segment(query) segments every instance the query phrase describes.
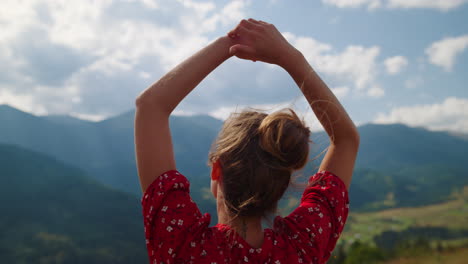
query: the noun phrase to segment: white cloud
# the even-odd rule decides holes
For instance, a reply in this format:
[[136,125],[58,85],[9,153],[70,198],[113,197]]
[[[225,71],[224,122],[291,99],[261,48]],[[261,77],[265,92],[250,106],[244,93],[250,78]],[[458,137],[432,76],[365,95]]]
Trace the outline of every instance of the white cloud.
[[80,119],[94,122],[98,122],[103,120],[109,117],[105,115],[93,114],[83,114],[72,112],[68,114],[71,116]]
[[[181,16],[181,23],[187,33],[192,33],[197,32],[200,34],[211,32],[217,29],[221,25],[222,27],[231,26],[243,19],[248,15],[246,9],[250,3],[250,1],[242,0],[235,0],[228,3],[217,12],[212,12],[215,7],[214,3],[211,2],[203,3],[188,1],[184,1],[193,3],[186,7],[195,7],[197,11],[188,15]],[[230,29],[222,33],[227,33]]]
[[0,25],[2,25],[2,33],[0,39],[0,44],[14,40],[17,36],[19,32],[25,28],[35,25],[38,21],[38,16],[37,11],[34,7],[38,4],[38,1],[30,0],[32,1],[2,0],[1,4],[0,13]]
[[442,67],[446,71],[451,71],[456,60],[456,57],[462,53],[468,46],[468,34],[457,37],[448,37],[441,40],[435,42],[430,45],[425,51],[429,58],[429,62],[435,65]]
[[468,99],[452,97],[448,97],[444,101],[440,103],[420,105],[397,107],[393,109],[388,113],[379,113],[374,121],[376,123],[388,124],[389,123],[402,123],[411,126],[422,126],[432,130],[447,130],[466,133],[468,132]]
[[449,10],[454,9],[468,2],[467,0],[388,0],[388,7],[393,8],[403,8],[407,9],[412,8],[419,8],[436,9],[444,11],[448,11]]
[[399,73],[404,68],[408,65],[408,60],[403,56],[396,56],[388,58],[384,61],[384,63],[388,74],[389,73],[391,75],[395,75]]
[[33,112],[39,114],[46,114],[47,110],[42,106],[38,105],[34,103],[34,98],[32,95],[28,94],[19,94],[11,92],[8,90],[1,88],[0,91],[0,104],[7,104],[22,111],[29,112]]
[[354,8],[363,6],[367,6],[370,10],[371,9],[377,8],[381,6],[381,0],[323,0],[321,1],[327,4],[334,5],[340,8]]
[[222,120],[226,120],[232,113],[236,113],[241,112],[245,110],[251,109],[260,111],[270,113],[286,108],[295,108],[295,102],[280,102],[282,103],[270,104],[265,104],[243,105],[239,105],[226,107],[226,106],[222,107],[210,112],[209,115],[215,118]]
[[301,97],[297,100],[287,101],[274,104],[256,104],[247,106],[245,105],[240,105],[229,107],[221,107],[209,113],[209,115],[213,117],[221,120],[225,120],[233,113],[238,113],[245,110],[253,110],[267,113],[271,113],[287,108],[293,109],[296,113],[305,123],[312,131],[322,131],[323,127],[322,126],[315,115],[310,106],[304,97]]
[[72,113],[76,116],[89,117],[93,115],[97,118],[121,112],[133,107],[133,98],[154,79],[209,42],[212,38],[226,32],[245,16],[249,1],[236,0],[228,2],[223,6],[213,1],[175,0],[132,0],[118,1],[110,0],[94,1],[90,0],[76,1],[58,0],[54,1],[38,0],[24,1],[6,0],[1,2],[0,15],[0,24],[2,28],[0,39],[0,69],[1,99],[2,103],[8,103],[23,110],[41,114],[49,113],[58,114]]
[[[182,6],[178,7],[175,1],[172,5],[166,4],[165,9],[172,7],[168,12],[173,12],[175,25],[162,23],[152,20],[146,20],[131,18],[122,19],[114,16],[107,10],[112,7],[112,2],[100,1],[98,5],[81,1],[72,3],[67,2],[51,1],[48,6],[53,22],[49,29],[50,38],[53,43],[64,45],[97,57],[97,60],[107,60],[111,57],[116,64],[121,64],[133,65],[146,56],[157,56],[165,69],[170,68],[196,50],[210,41],[206,34],[215,31],[221,22],[226,24],[234,21],[224,17],[222,22],[218,13],[211,14],[214,8],[214,4],[210,2],[179,1]],[[239,13],[243,10],[230,10]]]
[[334,93],[337,98],[341,100],[342,99],[349,93],[350,89],[349,87],[345,86],[341,86],[339,87],[331,88],[331,91]]
[[468,0],[322,0],[322,2],[326,4],[333,5],[340,8],[349,8],[366,7],[371,10],[378,8],[387,8],[394,9],[398,8],[403,9],[422,8],[429,9],[437,9],[442,11],[446,11],[454,9],[463,5],[468,2]]
[[152,9],[156,9],[160,8],[160,7],[157,1],[155,0],[141,0],[142,3],[147,7]]
[[[377,90],[373,87],[378,86],[376,79],[378,75],[377,57],[380,53],[380,48],[377,46],[367,47],[352,45],[347,47],[341,52],[335,51],[331,45],[321,42],[309,37],[298,37],[291,33],[284,33],[285,37],[297,48],[303,53],[306,58],[319,72],[327,74],[345,82],[354,84],[354,87],[362,91],[373,89],[374,92],[366,93],[374,97]],[[381,92],[383,88],[380,88],[378,93],[383,95]]]
[[370,97],[379,98],[383,97],[385,93],[384,89],[381,87],[377,85],[375,85],[369,89],[367,93]]
[[416,88],[424,84],[424,79],[420,76],[417,76],[410,78],[405,81],[404,84],[406,88],[411,89]]
[[181,3],[182,3],[184,7],[193,9],[195,12],[200,13],[204,15],[209,12],[215,9],[215,4],[212,2],[198,2],[190,0],[176,0]]

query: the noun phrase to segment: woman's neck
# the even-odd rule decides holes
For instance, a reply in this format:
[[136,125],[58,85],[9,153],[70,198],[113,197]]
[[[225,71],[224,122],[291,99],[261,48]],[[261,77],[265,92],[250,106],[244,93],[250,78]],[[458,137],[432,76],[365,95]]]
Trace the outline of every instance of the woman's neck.
[[250,245],[255,248],[260,248],[263,243],[264,236],[262,224],[261,217],[239,217],[232,219],[227,212],[226,208],[223,203],[218,203],[218,223],[228,225]]

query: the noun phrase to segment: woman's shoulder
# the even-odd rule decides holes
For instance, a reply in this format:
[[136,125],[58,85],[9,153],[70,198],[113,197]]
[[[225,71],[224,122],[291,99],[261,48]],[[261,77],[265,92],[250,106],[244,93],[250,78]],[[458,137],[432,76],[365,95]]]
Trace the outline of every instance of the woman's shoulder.
[[309,177],[308,186],[309,187],[313,187],[318,185],[323,186],[327,185],[328,184],[333,186],[337,186],[346,188],[342,179],[332,172],[330,171],[320,171]]
[[163,173],[153,180],[153,182],[151,183],[143,194],[141,201],[143,205],[149,200],[160,197],[165,196],[168,192],[178,190],[185,191],[183,190],[189,191],[190,183],[186,177],[181,173],[177,170],[171,170]]

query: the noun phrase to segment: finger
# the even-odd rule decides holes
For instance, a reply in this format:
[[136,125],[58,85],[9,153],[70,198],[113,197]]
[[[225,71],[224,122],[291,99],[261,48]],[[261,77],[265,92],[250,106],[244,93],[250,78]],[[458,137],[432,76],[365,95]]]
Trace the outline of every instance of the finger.
[[243,23],[244,19],[243,21],[242,19],[240,23],[236,25],[236,27],[228,32],[228,36],[233,37],[233,38],[239,35],[237,34],[239,33],[237,33],[239,29],[239,27],[241,27]]
[[228,33],[228,35],[234,37],[238,37],[239,35],[240,28],[242,27],[240,23],[239,25],[238,25]]
[[250,36],[255,33],[251,30],[243,26],[239,25],[239,26],[235,28],[235,29],[228,33],[229,36],[238,37],[242,35],[243,36]]
[[234,38],[238,37],[234,31],[235,30],[230,30],[232,31],[228,32],[227,36],[228,34],[228,38],[229,37],[233,39],[236,39]]
[[260,21],[250,18],[249,17],[248,21],[257,25],[262,25],[262,23],[260,23]]
[[253,22],[251,22],[247,20],[242,20],[236,27],[236,28],[230,31],[230,34],[238,34],[241,29],[244,28],[253,31],[257,30],[262,26]]
[[243,26],[250,30],[254,30],[258,28],[260,26],[254,22],[253,23],[253,19],[248,19],[250,20],[242,20],[239,25],[242,26]]
[[231,46],[229,50],[230,55],[233,55],[238,57],[242,59],[255,60],[255,49],[249,46],[238,44]]
[[242,19],[237,26],[232,30],[230,32],[228,35],[230,35],[238,30],[239,28],[244,27],[250,30],[254,30],[259,29],[262,25],[257,21],[255,19],[249,18],[248,20]]

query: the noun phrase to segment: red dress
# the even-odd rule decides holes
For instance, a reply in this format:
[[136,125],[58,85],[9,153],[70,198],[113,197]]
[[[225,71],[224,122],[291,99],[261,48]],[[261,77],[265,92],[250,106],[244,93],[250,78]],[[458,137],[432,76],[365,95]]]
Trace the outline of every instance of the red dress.
[[278,216],[275,218],[273,228],[264,230],[264,241],[261,248],[253,248],[240,236],[226,225],[219,224],[210,228],[210,214],[202,215],[190,196],[189,191],[189,182],[183,175],[176,171],[168,171],[157,178],[148,188],[142,198],[146,243],[151,264],[196,263],[220,264],[225,263],[326,263],[342,231],[347,217],[349,205],[347,191],[343,182],[336,176],[329,172],[320,172],[311,177],[311,181],[318,180],[314,185],[307,188],[303,193],[300,205],[289,215],[283,218]]

